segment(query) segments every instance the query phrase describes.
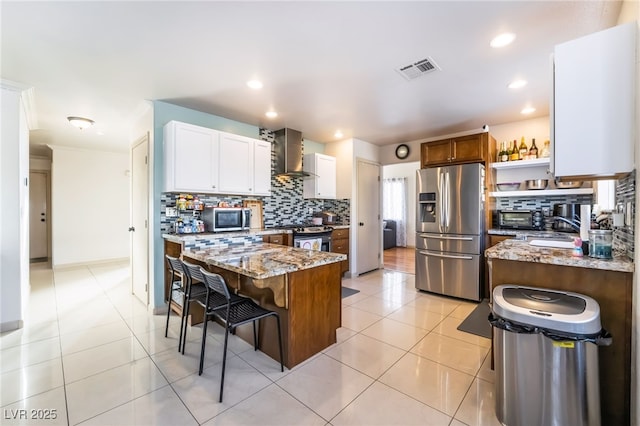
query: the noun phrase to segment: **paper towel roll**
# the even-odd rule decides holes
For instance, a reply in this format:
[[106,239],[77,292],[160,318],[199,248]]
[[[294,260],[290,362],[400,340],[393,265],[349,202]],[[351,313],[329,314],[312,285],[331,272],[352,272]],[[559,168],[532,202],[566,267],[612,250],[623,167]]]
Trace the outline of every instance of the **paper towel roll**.
[[589,237],[589,233],[591,221],[591,205],[580,205],[580,218],[581,222],[580,227],[580,238],[584,241],[588,241]]

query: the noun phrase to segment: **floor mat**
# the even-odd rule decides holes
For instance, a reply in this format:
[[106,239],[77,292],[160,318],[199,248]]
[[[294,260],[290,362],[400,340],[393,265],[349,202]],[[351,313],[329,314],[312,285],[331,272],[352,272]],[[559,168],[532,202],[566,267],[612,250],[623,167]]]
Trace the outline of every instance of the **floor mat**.
[[359,290],[354,289],[342,286],[341,289],[341,297],[344,298],[350,296],[359,292]]
[[490,310],[488,303],[488,299],[483,299],[467,317],[457,328],[458,330],[487,338],[491,338],[492,334],[492,327],[488,321],[488,317]]

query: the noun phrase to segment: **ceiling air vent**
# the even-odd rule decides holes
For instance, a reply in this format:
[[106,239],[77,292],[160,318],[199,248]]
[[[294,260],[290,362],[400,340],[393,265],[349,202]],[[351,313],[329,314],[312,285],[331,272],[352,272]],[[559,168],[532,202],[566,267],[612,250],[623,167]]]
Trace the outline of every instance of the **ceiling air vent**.
[[426,74],[440,69],[437,65],[432,58],[428,57],[425,59],[423,59],[396,69],[400,74],[408,80],[412,80],[418,77]]

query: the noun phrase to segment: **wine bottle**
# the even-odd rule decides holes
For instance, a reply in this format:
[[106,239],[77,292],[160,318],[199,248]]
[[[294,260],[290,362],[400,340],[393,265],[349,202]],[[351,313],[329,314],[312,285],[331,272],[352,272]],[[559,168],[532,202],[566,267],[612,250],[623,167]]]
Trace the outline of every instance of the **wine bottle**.
[[510,161],[514,161],[519,160],[519,152],[518,148],[517,141],[514,139],[509,158]]
[[538,149],[535,142],[535,138],[532,138],[532,142],[531,146],[529,150],[529,156],[532,158],[537,158],[538,156]]
[[519,147],[518,150],[519,159],[522,160],[527,156],[529,150],[525,142],[525,140],[524,135],[521,139],[521,142]]
[[546,158],[550,157],[550,141],[548,140],[546,140],[542,149],[541,148],[540,157],[542,158]]
[[508,142],[504,141],[502,143],[500,155],[500,161],[505,162],[509,161],[509,154],[507,148],[507,143]]

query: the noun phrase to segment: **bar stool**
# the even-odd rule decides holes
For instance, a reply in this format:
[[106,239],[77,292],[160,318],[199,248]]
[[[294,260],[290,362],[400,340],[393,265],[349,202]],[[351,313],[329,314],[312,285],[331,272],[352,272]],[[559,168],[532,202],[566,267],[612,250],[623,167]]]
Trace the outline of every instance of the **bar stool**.
[[183,294],[184,292],[182,278],[183,270],[181,262],[178,258],[167,255],[165,255],[166,260],[168,265],[171,277],[170,280],[170,286],[167,315],[165,331],[165,337],[168,337],[168,332],[169,320],[171,312],[171,303],[174,298],[174,293]]
[[[261,307],[248,297],[240,297],[240,300],[233,301],[233,294],[229,290],[223,277],[201,269],[201,274],[206,285],[206,297],[204,301],[205,314],[199,370],[199,375],[202,375],[205,350],[207,325],[209,319],[216,318],[223,322],[225,329],[224,349],[221,376],[219,402],[222,402],[229,332],[234,331],[236,327],[251,322],[253,323],[254,345],[254,350],[258,351],[259,343],[256,322],[261,319],[271,316],[275,317],[277,322],[281,370],[284,371],[283,362],[283,351],[280,321],[278,313]],[[224,303],[219,305],[220,298],[224,298]]]

